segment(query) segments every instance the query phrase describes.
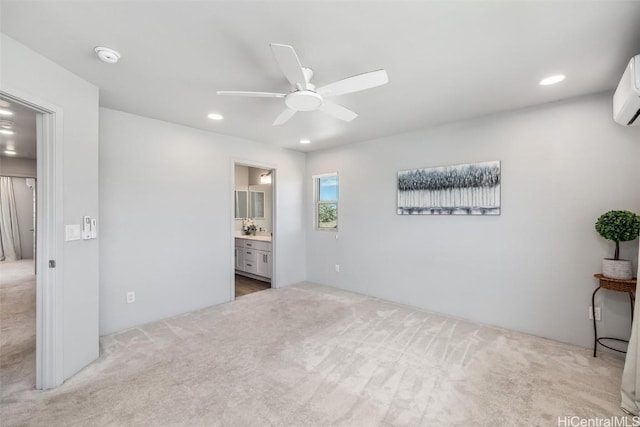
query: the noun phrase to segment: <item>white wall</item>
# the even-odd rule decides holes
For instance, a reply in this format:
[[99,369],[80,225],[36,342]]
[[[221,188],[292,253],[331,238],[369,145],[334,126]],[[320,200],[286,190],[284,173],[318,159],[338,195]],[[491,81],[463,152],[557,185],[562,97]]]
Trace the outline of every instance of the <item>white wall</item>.
[[[233,163],[265,163],[277,168],[276,194],[277,206],[275,253],[275,275],[278,288],[305,280],[305,239],[303,217],[305,156],[301,153],[270,147],[264,144],[234,138],[103,108],[100,112],[100,194],[101,212],[100,331],[104,334],[231,300],[233,275]],[[126,304],[126,291],[136,291],[137,300],[134,304]]]
[[[306,206],[312,206],[312,175],[337,171],[340,179],[339,240],[330,232],[313,232],[312,209],[307,209],[307,279],[454,316],[484,322],[584,346],[592,346],[593,332],[586,313],[595,284],[592,274],[600,271],[601,259],[613,254],[613,245],[600,237],[593,228],[598,216],[611,209],[627,209],[640,213],[640,167],[640,128],[623,128],[611,119],[611,94],[607,93],[471,120],[307,155]],[[466,216],[396,216],[396,176],[398,170],[492,160],[502,160],[502,215],[494,217]],[[603,305],[602,332],[623,336],[629,332],[629,304],[627,295],[602,291],[597,305]],[[621,244],[624,258],[637,260],[637,242]],[[334,272],[334,264],[341,264],[341,273]]]
[[0,156],[0,175],[7,176],[35,178],[37,175],[37,167],[35,159],[27,159],[4,156]]
[[249,185],[249,166],[237,165],[235,167],[235,179],[234,177],[235,188],[241,190],[247,190]]
[[[14,40],[2,34],[0,38],[2,55],[0,63],[0,90],[13,94],[22,94],[56,106],[63,116],[62,140],[58,142],[64,160],[60,175],[63,180],[63,204],[59,235],[64,237],[64,224],[80,224],[84,215],[98,218],[98,88],[92,85]],[[57,284],[62,301],[63,347],[63,362],[64,378],[69,377],[98,356],[99,349],[98,334],[98,242],[94,240],[65,242],[62,261],[57,267],[62,270],[63,282]]]

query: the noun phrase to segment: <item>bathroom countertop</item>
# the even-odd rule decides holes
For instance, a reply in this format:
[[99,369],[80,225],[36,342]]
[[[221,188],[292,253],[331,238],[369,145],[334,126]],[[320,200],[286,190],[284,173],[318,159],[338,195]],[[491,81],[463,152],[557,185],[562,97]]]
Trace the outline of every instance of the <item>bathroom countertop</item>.
[[272,237],[269,235],[247,235],[236,233],[235,238],[237,238],[249,240],[261,241],[270,242],[272,241]]

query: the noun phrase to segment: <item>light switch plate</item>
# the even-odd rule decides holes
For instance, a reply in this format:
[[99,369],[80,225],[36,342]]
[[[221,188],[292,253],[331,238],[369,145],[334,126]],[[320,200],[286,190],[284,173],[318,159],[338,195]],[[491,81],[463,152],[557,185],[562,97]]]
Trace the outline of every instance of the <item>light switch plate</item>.
[[81,235],[82,239],[91,239],[91,218],[88,216],[84,216],[83,219],[83,223]]
[[81,238],[81,225],[77,224],[73,224],[71,225],[66,225],[65,230],[65,240],[68,241],[80,240]]

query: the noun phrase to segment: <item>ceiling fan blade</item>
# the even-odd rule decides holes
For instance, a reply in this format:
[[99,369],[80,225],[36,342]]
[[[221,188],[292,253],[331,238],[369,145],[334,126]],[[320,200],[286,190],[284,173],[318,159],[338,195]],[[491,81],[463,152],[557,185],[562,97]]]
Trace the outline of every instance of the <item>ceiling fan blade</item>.
[[288,121],[294,114],[295,116],[296,111],[291,109],[287,108],[277,117],[273,123],[273,126],[276,126],[281,125]]
[[294,87],[300,89],[307,89],[307,81],[302,67],[293,47],[287,45],[277,44],[270,44],[273,53],[282,71],[288,80]]
[[324,86],[317,89],[316,92],[322,96],[327,97],[340,95],[359,91],[379,86],[388,83],[388,76],[385,70],[382,69],[353,76]]
[[282,98],[286,97],[286,94],[282,93],[261,92],[243,91],[217,91],[217,95],[235,96],[256,97],[278,98]]
[[358,114],[338,104],[330,102],[324,101],[323,105],[320,108],[320,110],[334,117],[344,121],[349,122],[353,120],[358,117]]

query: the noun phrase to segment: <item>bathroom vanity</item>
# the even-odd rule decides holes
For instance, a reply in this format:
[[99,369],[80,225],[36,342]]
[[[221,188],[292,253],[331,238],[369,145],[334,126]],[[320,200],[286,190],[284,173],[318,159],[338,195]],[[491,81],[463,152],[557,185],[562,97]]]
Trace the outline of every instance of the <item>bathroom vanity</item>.
[[236,274],[242,275],[267,282],[271,282],[272,272],[272,247],[271,236],[255,235],[244,235],[235,237],[235,270]]

